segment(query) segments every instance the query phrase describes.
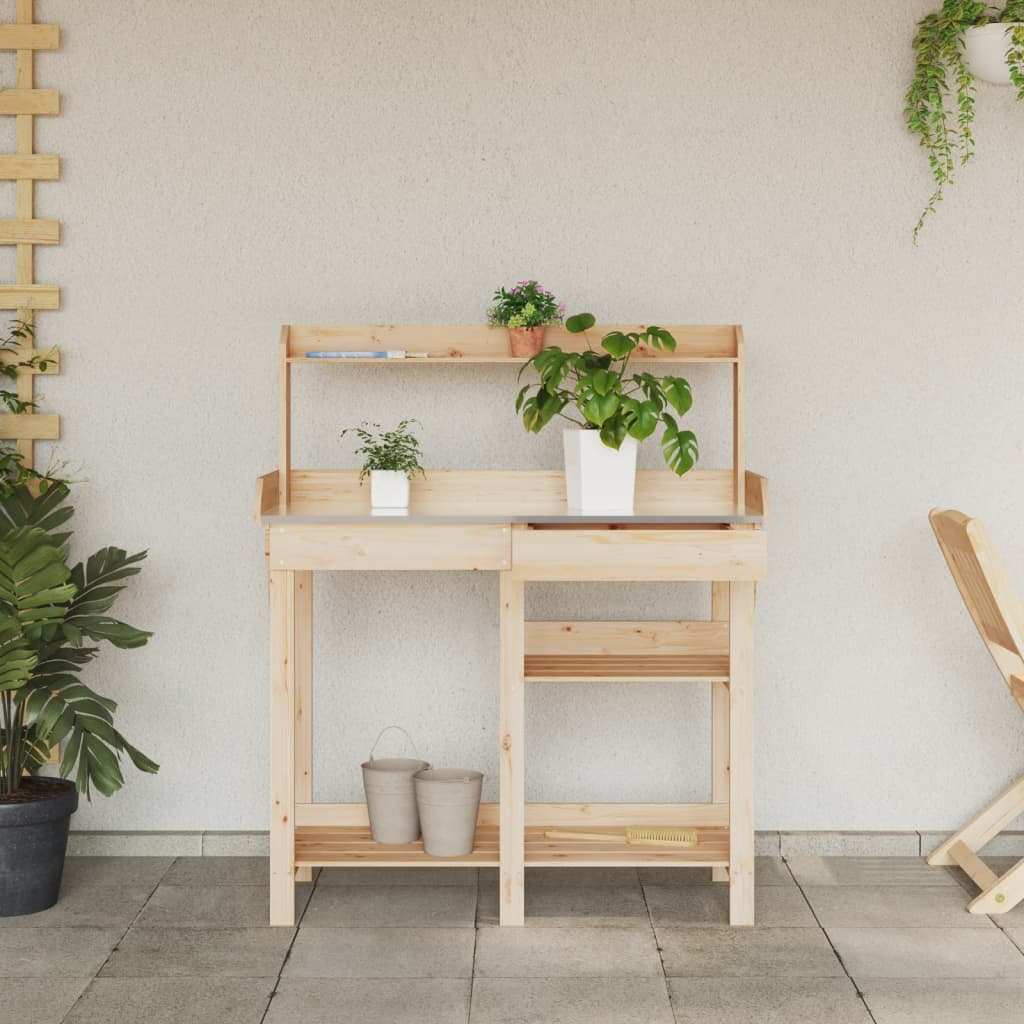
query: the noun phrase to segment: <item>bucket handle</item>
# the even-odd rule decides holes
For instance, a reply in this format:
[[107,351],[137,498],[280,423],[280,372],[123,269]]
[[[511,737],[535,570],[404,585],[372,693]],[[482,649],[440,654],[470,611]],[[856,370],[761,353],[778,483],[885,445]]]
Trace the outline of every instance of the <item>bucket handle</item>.
[[376,748],[384,734],[390,730],[394,729],[403,733],[411,746],[417,760],[422,760],[419,754],[415,744],[410,735],[403,727],[396,725],[388,725],[383,728],[378,735],[370,751],[369,760],[373,762]]

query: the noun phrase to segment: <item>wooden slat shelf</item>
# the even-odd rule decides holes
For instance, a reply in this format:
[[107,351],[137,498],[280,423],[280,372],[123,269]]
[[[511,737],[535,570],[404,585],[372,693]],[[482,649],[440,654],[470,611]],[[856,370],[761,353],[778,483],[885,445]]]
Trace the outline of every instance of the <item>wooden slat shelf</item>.
[[340,827],[300,826],[296,828],[295,848],[296,866],[335,866],[339,865],[382,866],[408,866],[412,864],[424,864],[437,867],[454,866],[498,866],[498,828],[494,825],[480,825],[477,830],[473,852],[466,857],[442,858],[428,856],[424,851],[422,840],[412,844],[384,845],[373,842],[368,826]]
[[[442,858],[427,856],[421,842],[391,846],[374,843],[367,826],[332,827],[302,826],[296,828],[295,851],[297,867],[331,866],[404,867],[412,865],[427,865],[437,867],[496,867],[499,863],[499,830],[495,825],[479,825],[473,852],[466,857]],[[527,826],[525,833],[526,866],[632,866],[652,863],[695,867],[706,866],[720,867],[728,864],[729,834],[727,828],[699,828],[697,847],[677,848],[662,846],[627,845],[624,841],[604,843],[584,840],[548,839],[544,833],[554,827],[565,830],[566,826]]]
[[527,654],[524,660],[526,681],[590,681],[602,679],[621,681],[655,681],[678,680],[729,681],[728,656],[703,654],[683,655],[635,654],[623,655],[601,654]]
[[[520,366],[525,362],[525,358],[513,356],[464,354],[458,355],[428,353],[428,357],[404,358],[349,357],[339,358],[308,357],[304,356],[289,357],[286,362],[290,364],[319,365],[375,364],[398,365],[418,365],[447,363],[466,364],[504,364]],[[697,363],[730,364],[737,362],[737,356],[717,356],[691,355],[684,352],[660,352],[656,354],[639,350],[631,357],[631,363]]]
[[[657,845],[630,845],[623,842],[604,843],[586,840],[548,839],[544,832],[553,829],[564,830],[564,826],[527,826],[525,841],[525,861],[527,866],[633,866],[655,864],[701,867],[723,867],[729,864],[729,830],[725,828],[698,828],[698,846],[677,848]],[[592,826],[578,831],[606,831]]]

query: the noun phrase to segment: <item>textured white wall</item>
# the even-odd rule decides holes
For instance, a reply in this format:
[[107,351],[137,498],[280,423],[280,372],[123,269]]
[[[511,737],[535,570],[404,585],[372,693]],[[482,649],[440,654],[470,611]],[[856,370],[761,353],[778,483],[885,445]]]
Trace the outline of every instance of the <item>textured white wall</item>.
[[[63,24],[63,51],[39,56],[39,83],[63,90],[64,115],[39,125],[39,148],[63,154],[63,181],[39,186],[39,215],[63,219],[64,245],[39,257],[39,279],[63,285],[63,311],[41,317],[43,338],[64,348],[64,374],[44,387],[65,422],[61,454],[81,464],[89,481],[76,488],[79,551],[108,542],[151,549],[149,561],[122,614],[157,631],[145,651],[105,656],[93,680],[123,703],[123,731],[164,765],[157,778],[132,775],[124,793],[81,810],[77,828],[261,829],[266,823],[267,608],[259,532],[249,519],[253,479],[275,465],[275,347],[281,322],[477,322],[496,284],[535,274],[574,309],[591,309],[606,321],[744,322],[750,353],[750,465],[772,478],[771,580],[759,590],[758,827],[941,829],[955,824],[1022,767],[1022,724],[963,612],[925,521],[929,506],[949,503],[983,516],[1024,587],[1021,382],[1024,111],[1007,90],[979,89],[978,157],[914,251],[909,234],[929,187],[923,157],[901,123],[913,25],[933,2],[677,2],[423,2],[38,0],[39,17]],[[430,759],[496,769],[496,578],[419,575],[318,580],[318,796],[357,799],[359,766],[379,725],[398,720],[413,729]],[[535,799],[701,799],[707,791],[707,696],[698,688],[605,685],[530,690],[528,794]],[[364,417],[422,419],[430,466],[556,467],[558,437],[527,438],[513,417],[514,369],[329,368],[299,379],[298,463],[353,466],[336,434]],[[558,587],[533,591],[529,611],[536,616],[680,616],[705,609],[707,598],[686,588]],[[708,373],[694,373],[707,465],[724,464],[722,390]]]

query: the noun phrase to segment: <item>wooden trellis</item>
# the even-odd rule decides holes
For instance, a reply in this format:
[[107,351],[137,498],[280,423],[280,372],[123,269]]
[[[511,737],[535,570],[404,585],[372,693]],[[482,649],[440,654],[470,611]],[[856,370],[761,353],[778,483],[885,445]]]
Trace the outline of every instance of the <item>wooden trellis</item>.
[[[34,0],[16,0],[16,24],[0,24],[0,50],[16,52],[16,88],[0,90],[0,114],[16,117],[16,153],[0,155],[0,179],[16,182],[16,218],[0,221],[0,245],[16,246],[16,283],[0,286],[0,310],[12,311],[16,318],[36,326],[36,339],[25,337],[19,350],[0,355],[5,362],[21,362],[35,355],[46,355],[46,369],[20,368],[17,384],[18,399],[27,402],[35,400],[34,379],[37,373],[53,374],[59,371],[57,350],[39,348],[37,310],[57,310],[61,302],[58,285],[35,283],[34,246],[60,243],[60,223],[56,220],[44,220],[35,218],[35,181],[58,181],[60,172],[59,156],[35,153],[34,117],[58,115],[60,108],[59,91],[35,88],[35,53],[39,50],[56,50],[60,43],[60,26],[34,23]],[[59,439],[61,418],[55,414],[40,414],[30,410],[20,415],[0,414],[0,438],[16,441],[26,469],[34,466],[34,441]]]

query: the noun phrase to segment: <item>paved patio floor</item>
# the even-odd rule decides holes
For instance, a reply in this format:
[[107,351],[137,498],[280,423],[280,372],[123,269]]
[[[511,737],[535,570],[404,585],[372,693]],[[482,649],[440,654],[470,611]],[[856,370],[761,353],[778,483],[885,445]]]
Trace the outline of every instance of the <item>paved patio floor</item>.
[[266,1024],[576,1024],[1022,1024],[1024,1015],[1024,906],[998,919],[969,915],[965,877],[909,858],[759,858],[756,929],[728,929],[726,886],[711,884],[707,872],[658,869],[535,869],[528,873],[527,928],[497,929],[497,872],[476,869],[326,870],[299,894],[300,925],[294,929],[267,927],[267,861],[260,858],[80,858],[69,858],[61,902],[50,912],[0,921],[0,1024],[67,1022]]

